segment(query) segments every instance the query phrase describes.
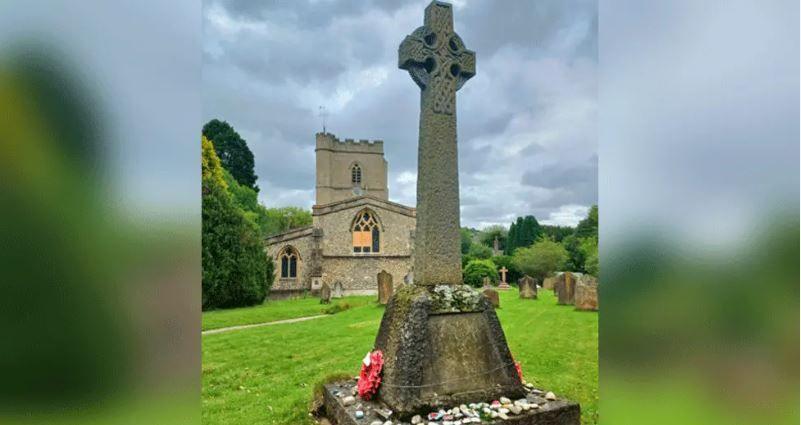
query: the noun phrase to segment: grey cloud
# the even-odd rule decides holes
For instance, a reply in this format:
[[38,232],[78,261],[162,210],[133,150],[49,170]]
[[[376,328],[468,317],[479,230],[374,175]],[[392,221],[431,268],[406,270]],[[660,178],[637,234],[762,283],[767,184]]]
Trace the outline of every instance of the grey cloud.
[[[329,109],[328,130],[343,138],[383,139],[391,176],[416,169],[419,108],[419,91],[406,73],[397,69],[397,46],[405,35],[421,24],[426,1],[362,1],[223,1],[206,4],[208,8],[217,7],[243,30],[227,32],[210,24],[207,12],[204,33],[204,119],[219,118],[230,121],[246,138],[256,158],[256,170],[263,195],[270,205],[286,203],[305,206],[313,202],[314,174],[314,134],[321,128],[316,106],[324,105]],[[596,155],[594,106],[597,57],[597,7],[595,1],[555,0],[540,2],[519,1],[511,2],[471,1],[455,8],[455,26],[469,47],[477,51],[479,72],[458,94],[460,175],[463,224],[508,223],[515,215],[534,214],[543,220],[562,205],[574,203],[585,205],[597,202],[597,178],[569,181],[576,174],[556,169],[544,180],[535,173],[544,164],[563,164],[582,168],[574,159]],[[413,183],[390,182],[390,197],[412,204]],[[361,74],[368,70],[376,71],[383,77],[371,85],[364,82]],[[586,178],[592,171],[587,168],[580,172]]]

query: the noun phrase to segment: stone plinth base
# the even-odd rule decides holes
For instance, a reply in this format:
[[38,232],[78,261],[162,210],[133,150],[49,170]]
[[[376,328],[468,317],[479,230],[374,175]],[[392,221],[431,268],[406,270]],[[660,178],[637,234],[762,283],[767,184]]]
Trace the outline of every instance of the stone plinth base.
[[[377,421],[385,422],[390,420],[393,425],[411,424],[410,420],[401,421],[394,412],[386,416],[390,411],[386,405],[378,401],[365,401],[356,396],[354,401],[344,401],[355,392],[356,384],[355,380],[325,384],[324,391],[324,411],[327,419],[334,425],[368,425]],[[545,400],[544,392],[533,389],[527,389],[525,399],[530,403],[538,405],[516,414],[509,414],[508,419],[490,418],[484,413],[478,422],[471,418],[470,423],[505,425],[580,425],[580,405],[563,399]],[[430,408],[417,413],[423,417],[423,424],[429,423],[426,417],[430,411],[436,412],[439,408]],[[439,424],[445,422],[442,418],[433,422]],[[362,418],[357,418],[357,410],[363,414]],[[446,410],[453,407],[447,406],[441,406]],[[466,417],[459,418],[464,423]],[[470,409],[481,412],[482,409]],[[484,403],[491,403],[487,399]]]
[[377,397],[404,419],[430,405],[458,405],[474,400],[491,400],[504,395],[511,398],[520,398],[524,391],[497,315],[487,299],[469,286],[436,286],[435,287],[407,286],[398,291],[387,306],[374,347],[384,353],[383,379]]
[[508,283],[502,282],[498,285],[497,289],[500,290],[507,290],[511,289],[511,287]]

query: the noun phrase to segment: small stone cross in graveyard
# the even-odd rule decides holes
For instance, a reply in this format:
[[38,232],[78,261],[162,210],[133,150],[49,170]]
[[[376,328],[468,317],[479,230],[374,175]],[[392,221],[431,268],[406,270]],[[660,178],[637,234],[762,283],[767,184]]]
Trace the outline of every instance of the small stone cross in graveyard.
[[501,283],[507,283],[506,276],[508,269],[504,267],[502,267],[499,271],[501,274]]
[[415,284],[428,286],[444,284],[462,285],[460,239],[458,165],[456,119],[456,93],[466,81],[475,75],[475,53],[465,48],[463,41],[453,30],[453,12],[450,4],[434,1],[425,9],[424,24],[405,38],[399,48],[399,67],[408,71],[411,77],[421,90],[421,106],[419,131],[416,224],[413,263]]

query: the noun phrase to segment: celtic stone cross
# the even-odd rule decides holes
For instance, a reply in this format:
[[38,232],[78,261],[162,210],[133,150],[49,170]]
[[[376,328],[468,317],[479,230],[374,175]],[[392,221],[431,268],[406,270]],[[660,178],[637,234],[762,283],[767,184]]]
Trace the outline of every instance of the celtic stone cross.
[[459,197],[456,116],[456,93],[468,79],[475,75],[475,52],[466,49],[461,39],[453,30],[452,5],[434,0],[425,10],[424,24],[406,37],[399,47],[399,68],[407,70],[421,90],[421,104],[418,151],[417,216],[413,261],[415,283],[421,285],[462,284],[459,221]]

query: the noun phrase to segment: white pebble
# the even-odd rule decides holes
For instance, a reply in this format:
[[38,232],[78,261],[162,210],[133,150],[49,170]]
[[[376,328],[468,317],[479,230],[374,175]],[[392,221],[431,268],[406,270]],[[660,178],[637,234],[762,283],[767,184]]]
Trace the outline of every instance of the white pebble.
[[556,400],[556,395],[552,392],[547,392],[545,396],[546,400],[552,400],[550,401]]

